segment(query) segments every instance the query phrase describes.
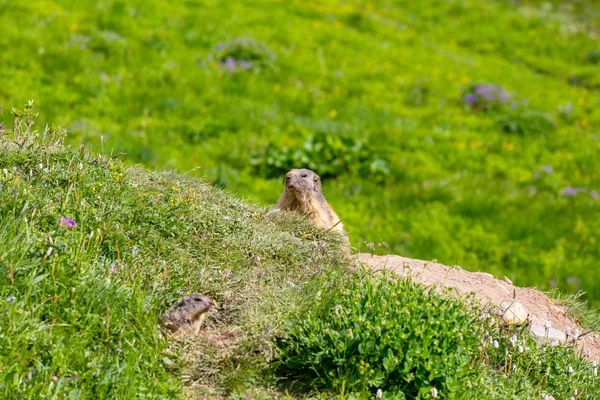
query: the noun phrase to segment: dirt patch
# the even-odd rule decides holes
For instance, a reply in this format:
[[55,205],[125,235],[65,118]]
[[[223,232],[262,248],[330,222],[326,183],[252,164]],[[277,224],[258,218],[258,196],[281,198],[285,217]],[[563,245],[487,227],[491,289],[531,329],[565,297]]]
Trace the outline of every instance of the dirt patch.
[[[484,305],[488,304],[499,308],[502,302],[509,301],[515,301],[521,303],[528,312],[532,314],[534,324],[543,325],[548,319],[551,323],[552,327],[564,332],[567,327],[573,329],[577,328],[582,332],[586,332],[574,319],[567,314],[565,308],[559,302],[551,300],[547,295],[534,288],[523,288],[515,286],[506,277],[502,280],[496,279],[490,274],[481,272],[468,272],[459,267],[450,267],[433,262],[422,261],[393,255],[377,256],[366,253],[359,253],[355,258],[374,270],[385,269],[403,276],[411,276],[414,281],[422,283],[427,286],[434,285],[451,288],[461,294],[473,293],[478,300]],[[600,360],[600,335],[591,332],[578,340],[579,346],[590,350],[591,357],[596,360]]]

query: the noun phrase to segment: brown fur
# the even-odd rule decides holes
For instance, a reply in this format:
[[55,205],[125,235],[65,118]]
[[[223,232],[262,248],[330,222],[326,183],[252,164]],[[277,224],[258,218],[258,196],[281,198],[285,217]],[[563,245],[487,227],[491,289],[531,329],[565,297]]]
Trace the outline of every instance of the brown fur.
[[319,176],[312,171],[307,169],[294,169],[286,174],[286,185],[284,190],[277,203],[277,207],[282,210],[286,210],[295,211],[303,214],[318,227],[339,232],[345,236],[345,232],[342,224],[339,218],[327,202],[321,191],[321,182]]
[[181,302],[165,313],[162,317],[164,328],[175,333],[184,333],[197,335],[206,313],[214,303],[208,296],[193,293],[185,297]]

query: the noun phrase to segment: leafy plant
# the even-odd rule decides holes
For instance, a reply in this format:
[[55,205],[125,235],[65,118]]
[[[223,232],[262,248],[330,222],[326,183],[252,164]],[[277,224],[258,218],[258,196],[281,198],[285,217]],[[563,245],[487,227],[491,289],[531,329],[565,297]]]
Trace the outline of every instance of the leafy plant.
[[485,111],[496,110],[504,106],[511,96],[499,85],[491,84],[471,84],[463,94],[464,103],[473,109]]
[[592,64],[599,64],[600,62],[600,49],[596,49],[590,51],[586,53],[585,57],[586,61]]
[[567,398],[572,397],[585,399],[593,399],[595,394],[600,391],[600,382],[597,378],[597,370],[594,363],[585,358],[582,351],[572,343],[566,345],[562,344],[555,346],[548,344],[539,345],[530,337],[528,325],[514,325],[507,328],[500,324],[488,331],[482,338],[483,344],[479,359],[482,369],[489,371],[494,378],[491,383],[492,387],[497,388],[501,387],[505,381],[513,381],[516,385],[517,392],[534,393],[547,392],[558,398]]
[[237,69],[244,70],[256,69],[270,67],[273,63],[276,57],[274,52],[270,50],[268,46],[263,43],[258,41],[251,37],[241,37],[225,43],[218,43],[216,50],[216,59],[220,65],[226,68],[231,72]]
[[434,288],[427,290],[421,285],[385,272],[372,275],[363,272],[349,278],[342,288],[332,291],[324,301],[325,305],[312,308],[286,322],[285,335],[276,342],[280,353],[279,365],[281,373],[303,382],[310,387],[333,390],[338,393],[350,392],[373,393],[379,388],[392,395],[405,395],[409,398],[429,398],[431,390],[435,388],[443,396],[465,391],[467,378],[474,373],[470,365],[481,334],[480,328],[474,322],[478,314],[469,312],[463,301],[441,294]]
[[548,114],[540,111],[518,109],[507,113],[504,115],[498,118],[497,123],[500,129],[506,133],[527,135],[528,134],[540,134],[551,133],[556,130],[556,123]]
[[285,146],[277,146],[270,142],[259,154],[252,159],[252,165],[261,172],[271,177],[280,177],[292,168],[308,168],[313,170],[323,177],[337,177],[344,174],[348,174],[365,178],[369,177],[376,181],[381,182],[390,172],[387,162],[383,158],[378,156],[366,141],[327,133],[318,133],[307,138],[303,145],[297,149],[290,148]]

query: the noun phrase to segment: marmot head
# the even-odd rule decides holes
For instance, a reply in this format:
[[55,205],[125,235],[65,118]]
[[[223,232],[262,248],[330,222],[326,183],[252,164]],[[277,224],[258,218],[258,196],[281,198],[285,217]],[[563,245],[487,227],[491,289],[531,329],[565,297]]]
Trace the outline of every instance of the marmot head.
[[204,313],[209,310],[213,303],[209,296],[193,293],[192,294],[185,296],[181,302],[176,306],[179,310],[183,311],[191,316],[198,316]]
[[287,173],[285,179],[286,189],[290,191],[302,194],[308,194],[314,192],[321,193],[321,184],[320,177],[312,171],[307,169],[293,169]]

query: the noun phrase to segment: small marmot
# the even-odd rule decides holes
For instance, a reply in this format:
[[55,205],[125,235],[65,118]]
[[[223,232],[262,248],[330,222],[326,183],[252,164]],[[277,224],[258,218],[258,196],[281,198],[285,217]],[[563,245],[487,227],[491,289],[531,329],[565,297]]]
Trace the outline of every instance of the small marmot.
[[193,293],[184,297],[182,301],[164,314],[162,318],[164,328],[170,331],[177,333],[181,331],[197,335],[206,313],[214,303],[208,296]]
[[346,234],[338,216],[329,205],[322,194],[320,177],[312,171],[307,169],[293,169],[286,174],[285,183],[285,188],[277,203],[277,209],[295,211],[304,214],[315,225],[320,228],[336,231],[340,233],[346,237]]

